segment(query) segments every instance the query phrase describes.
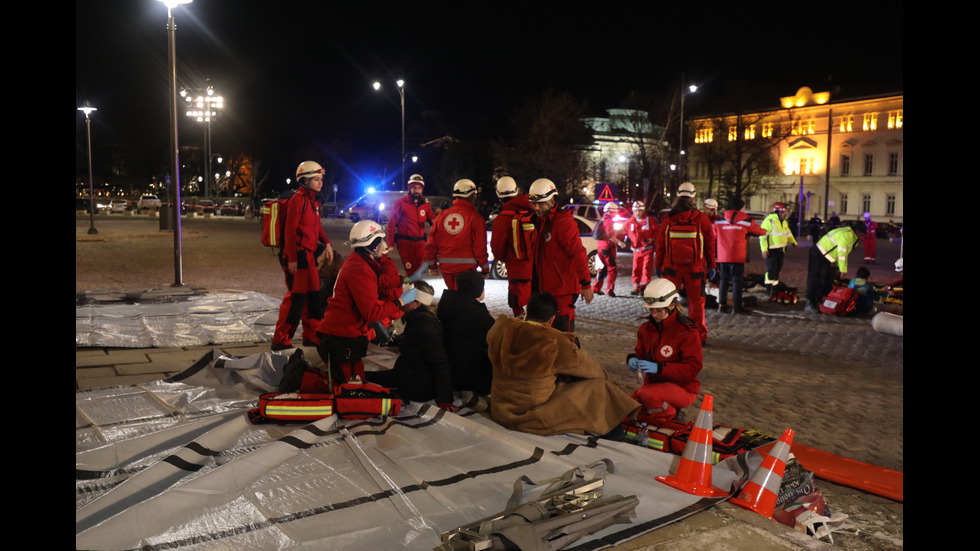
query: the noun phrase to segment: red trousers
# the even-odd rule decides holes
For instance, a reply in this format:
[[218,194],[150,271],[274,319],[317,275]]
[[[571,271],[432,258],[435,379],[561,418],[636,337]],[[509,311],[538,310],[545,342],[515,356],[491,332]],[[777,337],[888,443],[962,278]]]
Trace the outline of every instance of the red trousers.
[[400,258],[405,269],[405,275],[408,276],[415,272],[423,263],[425,259],[425,240],[416,241],[412,241],[401,239],[395,239],[396,247]]
[[676,267],[670,270],[662,270],[662,277],[674,283],[678,290],[685,289],[688,303],[688,317],[697,324],[701,338],[702,344],[706,341],[708,332],[705,321],[705,305],[706,299],[704,291],[705,281],[704,268],[699,268],[699,273],[695,274],[690,267]]
[[658,420],[672,420],[676,414],[678,409],[683,409],[693,404],[698,395],[688,392],[676,384],[666,382],[644,384],[632,394],[632,398],[641,403],[642,408],[637,420],[656,425]]
[[598,292],[602,291],[603,282],[608,278],[607,288],[607,292],[614,292],[617,270],[616,259],[618,250],[616,244],[610,241],[597,241],[598,251],[601,256],[601,261],[604,267],[596,273],[596,280],[593,286],[593,291]]
[[633,249],[632,282],[635,290],[642,290],[653,280],[654,262],[654,249],[651,245],[648,249]]
[[862,237],[862,243],[864,250],[864,261],[876,261],[876,236],[872,234],[868,234],[863,236]]

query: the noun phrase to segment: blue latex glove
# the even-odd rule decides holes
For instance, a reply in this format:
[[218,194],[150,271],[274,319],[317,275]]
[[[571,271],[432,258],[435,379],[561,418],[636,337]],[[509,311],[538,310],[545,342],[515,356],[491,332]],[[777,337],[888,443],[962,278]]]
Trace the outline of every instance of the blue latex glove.
[[414,301],[417,295],[417,291],[414,287],[405,290],[402,294],[401,298],[405,304],[407,304]]
[[715,268],[712,268],[708,270],[707,275],[707,280],[711,280],[715,279],[717,272]]
[[655,362],[640,359],[636,357],[631,357],[628,361],[628,366],[631,371],[642,371],[646,373],[655,374],[659,372],[659,365]]
[[420,267],[414,272],[407,277],[408,282],[413,282],[419,280],[425,274],[428,269],[429,265],[429,261],[424,261]]

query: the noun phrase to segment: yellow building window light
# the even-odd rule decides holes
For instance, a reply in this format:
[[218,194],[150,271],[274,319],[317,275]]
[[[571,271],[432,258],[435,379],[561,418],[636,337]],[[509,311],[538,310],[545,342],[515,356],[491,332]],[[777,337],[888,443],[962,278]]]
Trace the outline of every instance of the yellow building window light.
[[878,113],[864,113],[863,130],[866,131],[872,131],[876,130]]
[[755,125],[751,125],[745,128],[745,139],[747,140],[751,140],[755,139],[756,135],[756,132]]
[[737,139],[737,127],[735,126],[730,126],[728,132],[728,141],[736,141]]
[[704,128],[697,131],[695,137],[695,143],[709,143],[713,142],[713,129],[709,128]]
[[844,115],[841,117],[840,130],[842,132],[853,132],[853,115]]
[[903,110],[896,110],[894,111],[889,111],[888,116],[888,129],[901,129],[903,126]]
[[762,123],[762,138],[771,138],[773,134],[773,123]]

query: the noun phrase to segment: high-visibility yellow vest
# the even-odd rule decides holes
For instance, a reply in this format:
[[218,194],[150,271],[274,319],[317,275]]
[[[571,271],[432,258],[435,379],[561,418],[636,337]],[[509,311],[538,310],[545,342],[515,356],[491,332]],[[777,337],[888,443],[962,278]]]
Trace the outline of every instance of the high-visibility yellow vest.
[[792,233],[786,220],[779,220],[779,213],[770,213],[763,221],[760,225],[768,233],[759,237],[761,250],[765,252],[770,249],[779,248],[785,248],[788,244],[797,245],[797,241]]
[[824,257],[830,262],[837,264],[841,275],[845,274],[847,270],[847,257],[850,252],[856,245],[858,238],[852,228],[846,226],[831,230],[817,242],[816,246]]

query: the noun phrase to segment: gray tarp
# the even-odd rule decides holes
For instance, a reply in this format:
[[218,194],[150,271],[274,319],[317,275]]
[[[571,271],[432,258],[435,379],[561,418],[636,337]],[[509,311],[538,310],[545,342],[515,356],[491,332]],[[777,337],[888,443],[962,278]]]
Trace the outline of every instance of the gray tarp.
[[[505,430],[487,417],[485,400],[459,395],[464,404],[456,415],[427,404],[409,404],[396,418],[341,421],[335,417],[300,425],[251,425],[246,412],[256,405],[258,395],[277,385],[286,357],[268,352],[240,359],[221,358],[213,351],[180,375],[146,384],[76,391],[76,549],[224,549],[243,550],[410,549],[429,550],[439,544],[441,533],[503,511],[519,476],[540,481],[608,458],[616,470],[605,477],[605,494],[639,497],[632,525],[614,525],[589,538],[577,541],[571,548],[596,549],[623,542],[715,503],[672,489],[653,478],[674,471],[679,457],[626,444],[573,435],[543,437]],[[725,462],[713,467],[713,484],[726,489],[746,478],[743,460]]]

